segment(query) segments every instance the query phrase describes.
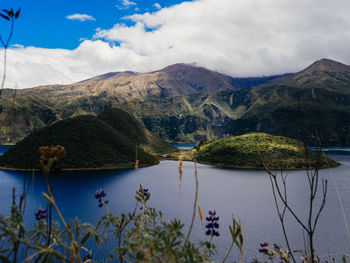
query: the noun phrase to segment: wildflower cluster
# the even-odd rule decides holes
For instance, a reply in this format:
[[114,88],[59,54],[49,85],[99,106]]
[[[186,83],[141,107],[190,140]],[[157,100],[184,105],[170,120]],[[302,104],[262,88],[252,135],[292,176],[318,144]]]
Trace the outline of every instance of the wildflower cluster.
[[218,231],[217,233],[217,229],[219,228],[219,224],[218,223],[219,217],[216,217],[216,212],[215,210],[211,210],[208,212],[210,216],[206,217],[206,221],[208,222],[205,227],[206,227],[207,231],[206,230],[206,235],[213,237],[214,236],[218,236],[220,235]]
[[41,220],[47,218],[47,211],[45,209],[41,208],[35,213],[36,220],[40,221]]
[[[268,249],[268,244],[265,240],[263,243],[260,243],[260,247],[259,252],[264,254],[265,256],[266,254],[271,261],[272,262],[274,258],[276,258],[281,261],[279,262],[284,262],[289,263],[290,261],[290,257],[291,255],[289,251],[287,250],[282,249],[279,245],[275,244],[273,249],[269,248]],[[306,261],[304,262],[308,262],[310,261]]]
[[149,192],[148,188],[144,188],[142,189],[143,188],[139,189],[139,192],[144,195],[145,198],[147,196]]
[[138,191],[136,191],[135,199],[140,202],[143,203],[145,203],[150,197],[150,193],[148,188],[141,187],[143,186],[141,184],[140,187]]
[[260,253],[264,253],[264,254],[268,253],[268,248],[267,250],[268,244],[269,243],[265,241],[261,243],[260,244],[261,249],[260,247],[259,251]]
[[102,207],[104,202],[106,204],[110,201],[106,200],[103,200],[103,199],[106,195],[103,189],[99,189],[101,190],[97,190],[94,196],[97,200],[98,199],[99,204],[97,205],[100,207]]

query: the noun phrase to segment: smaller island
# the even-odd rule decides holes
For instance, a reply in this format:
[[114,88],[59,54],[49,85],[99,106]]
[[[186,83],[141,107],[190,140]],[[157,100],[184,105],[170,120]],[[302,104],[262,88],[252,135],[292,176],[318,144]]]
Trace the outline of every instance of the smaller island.
[[281,169],[288,170],[312,168],[329,168],[338,166],[340,164],[325,156],[319,155],[304,147],[303,143],[297,140],[281,136],[275,136],[264,133],[250,133],[243,135],[211,140],[205,143],[201,146],[199,152],[195,149],[180,153],[172,153],[167,155],[167,159],[177,159],[181,156],[182,160],[187,161],[196,161],[200,163],[226,167],[249,169],[264,169],[262,162],[270,169]]

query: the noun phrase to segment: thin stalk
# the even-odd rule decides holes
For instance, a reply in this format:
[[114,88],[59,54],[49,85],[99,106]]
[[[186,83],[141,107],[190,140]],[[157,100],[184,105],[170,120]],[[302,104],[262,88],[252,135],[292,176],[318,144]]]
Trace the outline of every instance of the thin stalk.
[[[226,263],[225,262],[231,252],[234,245],[234,240],[232,240],[232,242],[222,262],[222,263]],[[241,258],[240,261],[241,263]]]
[[13,34],[14,24],[14,19],[11,19],[11,27],[9,35],[7,40],[5,44],[1,37],[1,44],[3,45],[4,49],[4,69],[1,86],[0,91],[0,99],[1,97],[3,88],[4,88],[6,78],[7,68],[7,51],[9,44],[9,43],[11,39]]
[[42,193],[42,195],[51,205],[52,203],[53,208],[56,210],[57,214],[59,217],[64,227],[68,233],[71,240],[72,241],[74,240],[74,236],[72,232],[68,226],[62,215],[53,198],[53,196],[49,197],[46,193]]
[[196,212],[196,208],[198,197],[198,178],[197,163],[195,159],[194,166],[195,171],[194,171],[196,187],[195,190],[195,196],[194,200],[193,211],[191,223],[185,240],[184,243],[184,249],[189,239],[193,226],[195,218]]

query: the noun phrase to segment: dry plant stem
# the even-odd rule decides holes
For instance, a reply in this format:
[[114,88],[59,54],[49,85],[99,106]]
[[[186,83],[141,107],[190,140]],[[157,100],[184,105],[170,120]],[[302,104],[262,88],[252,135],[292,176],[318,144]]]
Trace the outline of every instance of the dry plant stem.
[[[224,262],[226,261],[228,257],[231,252],[234,245],[234,240],[232,240],[232,242],[222,262],[222,263],[226,263]],[[241,261],[241,256],[240,258],[240,263]]]
[[194,202],[193,213],[191,222],[186,238],[184,242],[184,249],[189,239],[193,226],[195,218],[196,212],[196,208],[198,196],[198,175],[197,166],[197,162],[195,159],[194,166],[195,172],[194,170],[195,178],[196,187],[195,190],[195,195]]
[[119,229],[118,245],[119,251],[119,259],[120,263],[123,263],[124,261],[124,259],[121,253],[120,252],[121,248],[122,234],[125,229],[127,226],[133,219],[135,217],[138,205],[138,201],[137,201],[133,212],[129,218],[129,220],[125,221],[126,222],[121,221]]
[[[289,240],[286,232],[285,223],[284,219],[285,219],[286,206],[285,205],[281,213],[281,211],[279,207],[277,199],[274,185],[270,174],[269,173],[269,177],[272,187],[272,191],[274,199],[275,204],[277,211],[278,216],[281,223],[282,228],[284,237],[289,251],[292,259],[294,263],[296,263],[296,261],[293,254],[291,249],[290,246]],[[288,176],[283,176],[282,170],[281,172],[281,176],[283,184],[283,189],[284,197],[287,203],[286,181],[287,177]]]
[[[30,181],[27,182],[27,177],[25,176],[23,180],[24,180],[23,183],[22,193],[20,197],[18,208],[21,215],[23,217],[25,211],[26,203],[26,197],[28,193],[30,186]],[[15,263],[17,262],[17,258],[18,252],[20,245],[20,239],[22,238],[22,234],[19,232],[18,231],[17,239],[18,240],[14,241],[13,248],[13,255],[14,253],[13,262]],[[16,193],[15,195],[16,189],[17,188],[13,187],[12,192],[12,209],[11,213],[13,214],[15,212],[14,208],[16,205]]]
[[179,221],[180,217],[180,210],[181,196],[181,181],[179,184],[179,192],[178,197],[177,212],[177,218]]
[[1,98],[3,87],[4,89],[5,79],[6,81],[6,76],[7,60],[7,48],[5,48],[4,51],[4,70],[2,80],[0,91],[0,98]]
[[13,34],[14,25],[14,21],[12,18],[11,22],[11,26],[9,35],[6,42],[0,37],[0,41],[4,48],[4,69],[2,81],[0,91],[0,99],[1,97],[3,88],[4,88],[6,78],[7,60],[7,51],[9,44],[9,43],[11,39]]
[[56,211],[61,221],[64,226],[64,227],[68,233],[71,240],[74,240],[74,238],[73,234],[69,228],[62,215],[60,211],[55,203],[54,199],[52,195],[52,193],[49,197],[46,193],[42,193],[42,195],[53,207]]
[[[60,219],[72,242],[75,242],[73,233],[70,228],[69,228],[62,215],[59,209],[56,204],[52,195],[52,192],[50,196],[46,195],[48,194],[42,193],[43,197],[51,204],[56,211],[56,212]],[[80,255],[78,252],[77,257],[77,263],[81,263]]]
[[[313,211],[314,209],[313,204],[317,193],[319,176],[317,167],[313,173],[307,170],[307,176],[309,184],[310,191],[309,204],[309,212],[308,221],[307,225],[304,224],[289,205],[287,201],[288,201],[283,195],[280,188],[279,184],[277,180],[277,175],[268,168],[262,160],[263,166],[267,173],[269,174],[274,186],[277,191],[279,199],[281,200],[285,207],[292,215],[302,228],[307,232],[310,249],[310,263],[316,262],[315,260],[313,238],[314,234],[319,217],[321,213],[324,208],[327,194],[327,180],[322,180],[322,196],[323,196],[321,205],[317,211],[315,219],[313,221]],[[286,187],[285,183],[284,185],[285,189]]]
[[183,172],[182,167],[182,157],[181,155],[183,154],[180,154],[179,157],[179,168],[178,166],[179,174],[179,192],[178,196],[177,213],[177,218],[179,221],[180,215],[181,198],[182,179]]

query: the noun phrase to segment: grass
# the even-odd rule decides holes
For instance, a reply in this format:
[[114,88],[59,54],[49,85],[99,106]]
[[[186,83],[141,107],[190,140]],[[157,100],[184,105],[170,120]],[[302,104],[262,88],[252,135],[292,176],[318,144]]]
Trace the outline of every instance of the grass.
[[[326,157],[317,158],[316,154],[307,149],[305,150],[303,143],[294,139],[281,136],[274,136],[264,133],[250,133],[243,135],[211,140],[204,144],[198,152],[191,150],[183,153],[183,160],[192,161],[196,159],[201,163],[237,168],[259,169],[263,169],[261,161],[265,162],[273,169],[303,169],[316,166],[317,163],[322,168],[334,167],[340,164]],[[172,159],[178,158],[178,153],[173,154],[169,154],[167,158]],[[307,158],[304,157],[306,153]]]

